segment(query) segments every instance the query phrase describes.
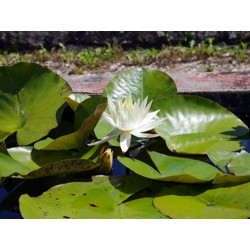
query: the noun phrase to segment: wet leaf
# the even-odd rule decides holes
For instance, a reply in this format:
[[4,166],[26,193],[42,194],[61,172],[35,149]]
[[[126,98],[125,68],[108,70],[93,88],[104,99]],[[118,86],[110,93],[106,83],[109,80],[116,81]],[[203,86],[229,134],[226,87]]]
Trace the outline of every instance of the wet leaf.
[[[125,71],[119,74],[114,78],[113,78],[105,89],[103,95],[104,96],[111,95],[114,102],[122,98],[123,99],[127,97],[130,92],[134,101],[140,98],[141,101],[145,99],[148,95],[148,102],[151,100],[155,100],[159,98],[165,98],[171,95],[176,95],[177,91],[176,86],[172,78],[163,72],[159,71],[142,68],[134,68]],[[96,127],[94,131],[98,139],[102,139],[115,129],[112,126],[102,118],[101,118]],[[119,146],[119,142],[117,141],[118,135],[112,139],[108,142],[113,146]]]
[[156,70],[152,70],[144,68],[132,68],[121,73],[112,79],[103,92],[103,96],[111,95],[114,102],[115,101],[126,98],[130,92],[133,100],[137,100],[139,97],[142,102],[148,95],[149,101],[153,99],[153,100],[161,98],[165,98],[168,96],[177,94],[176,86],[173,80],[170,76],[163,72]]
[[228,172],[226,167],[229,161],[236,153],[235,152],[223,151],[214,151],[210,150],[206,152],[211,161],[217,166],[225,173],[227,173]]
[[211,181],[216,175],[218,171],[215,167],[211,166],[211,165],[201,161],[184,158],[176,157],[165,155],[155,152],[148,152],[151,158],[157,169],[157,171],[154,167],[136,159],[132,159],[124,157],[118,157],[119,161],[134,172],[145,177],[152,179],[164,181],[168,181],[188,183],[201,183]]
[[237,176],[244,176],[249,175],[250,177],[250,155],[249,153],[245,151],[241,151],[241,152],[236,154],[236,155],[232,157],[230,161],[229,160],[228,168],[230,172]]
[[[150,201],[146,200],[128,202],[123,204],[123,202],[135,193],[147,187],[152,182],[147,179],[134,175],[131,176],[121,177],[95,177],[92,182],[75,182],[61,185],[54,187],[37,197],[32,198],[27,195],[22,195],[20,199],[20,210],[24,218],[127,218],[127,213],[129,218],[133,217],[138,218],[141,212],[141,217],[145,218],[145,216],[154,216],[159,213],[153,210],[153,205],[150,206]],[[142,205],[146,205],[143,209]]]
[[1,153],[0,154],[0,176],[3,177],[7,177],[13,174],[25,174],[29,173],[32,169],[27,166],[20,163],[9,156],[5,154]]
[[212,188],[210,189],[204,186],[178,184],[173,186],[165,187],[153,200],[154,206],[162,213],[172,218],[185,219],[239,219],[248,218],[250,215],[250,201],[249,197],[250,187],[250,183],[235,186],[219,188]]
[[248,133],[248,128],[242,121],[229,111],[218,104],[208,99],[197,96],[181,95],[177,95],[166,98],[163,98],[154,102],[153,103],[152,110],[160,110],[158,116],[167,118],[165,121],[155,128],[156,132],[161,135],[166,142],[169,149],[174,152],[178,153],[195,154],[206,154],[206,150],[218,150],[235,151],[245,147],[240,141],[232,140]]
[[17,132],[17,141],[19,145],[26,145],[38,140],[49,133],[50,130],[58,125],[56,114],[58,110],[63,104],[65,102],[64,98],[70,94],[71,90],[69,85],[60,77],[48,69],[37,64],[19,63],[13,66],[0,67],[0,112],[1,120],[0,129],[5,135],[1,135],[2,140],[8,133]]
[[92,97],[80,103],[75,113],[75,129],[79,129],[80,128],[82,123],[84,120],[85,119],[95,112],[96,109],[99,104],[102,104],[107,102],[107,99],[104,97]]
[[80,103],[89,98],[90,98],[90,96],[85,94],[71,94],[67,97],[65,97],[65,101],[66,101],[73,111],[76,111],[77,108]]
[[[94,113],[87,118],[83,121],[81,126],[76,132],[57,138],[44,147],[41,148],[39,144],[39,149],[44,150],[62,150],[75,149],[80,147],[84,145],[85,141],[86,141],[96,125],[100,118],[107,105],[108,104],[105,103],[98,105]],[[38,148],[37,144],[36,146],[35,144],[35,148]],[[43,142],[39,142],[40,145]],[[48,142],[47,140],[46,143]]]

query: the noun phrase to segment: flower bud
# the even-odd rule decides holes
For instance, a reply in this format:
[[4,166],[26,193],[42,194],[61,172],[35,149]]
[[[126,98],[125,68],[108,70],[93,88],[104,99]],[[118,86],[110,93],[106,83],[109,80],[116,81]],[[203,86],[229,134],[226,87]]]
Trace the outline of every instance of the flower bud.
[[99,168],[98,169],[98,173],[101,173],[105,174],[110,172],[112,168],[113,162],[113,151],[109,148],[106,146],[102,148],[100,154],[100,159],[101,163]]

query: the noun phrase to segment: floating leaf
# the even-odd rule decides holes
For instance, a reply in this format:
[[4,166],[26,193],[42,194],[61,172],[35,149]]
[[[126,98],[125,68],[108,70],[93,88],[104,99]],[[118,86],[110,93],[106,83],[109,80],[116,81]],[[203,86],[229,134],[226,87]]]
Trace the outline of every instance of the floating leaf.
[[108,100],[104,97],[92,97],[80,103],[75,113],[75,129],[79,129],[80,128],[82,123],[84,120],[85,119],[95,112],[96,109],[99,104],[106,103],[107,101]]
[[137,100],[139,97],[142,102],[148,95],[149,100],[154,100],[160,98],[165,98],[168,96],[177,94],[176,86],[172,78],[163,72],[157,70],[153,70],[142,68],[132,68],[121,73],[112,79],[103,92],[103,97],[108,95],[112,96],[113,101],[118,101],[117,100],[126,98],[130,92],[133,100]]
[[[110,82],[105,89],[103,95],[104,96],[110,95],[114,102],[122,98],[123,99],[127,97],[130,92],[134,101],[138,99],[143,100],[148,96],[148,102],[151,100],[155,100],[159,98],[165,98],[168,96],[177,94],[176,86],[172,78],[163,72],[159,71],[142,68],[134,68],[125,71],[119,74],[113,79]],[[106,119],[101,118],[96,127],[94,131],[98,139],[102,139],[115,129],[105,120]],[[119,146],[119,142],[117,141],[118,135],[109,141],[109,143],[114,146]]]
[[90,98],[90,96],[85,94],[72,94],[67,97],[65,97],[65,101],[66,101],[73,111],[76,111],[77,108],[80,103],[89,98]]
[[[13,159],[27,167],[30,171],[29,172],[36,170],[40,168],[40,166],[34,162],[31,156],[32,147],[31,146],[28,146],[24,147],[16,147],[10,148],[9,147],[8,152]],[[22,173],[17,172],[17,173],[22,174]]]
[[223,151],[214,151],[210,150],[206,152],[211,161],[217,166],[225,173],[227,173],[228,172],[226,167],[229,161],[236,153],[235,152]]
[[17,131],[17,141],[19,145],[26,145],[38,140],[39,139],[49,133],[50,130],[58,125],[56,114],[58,110],[63,104],[65,102],[64,98],[70,94],[71,90],[69,85],[60,77],[48,69],[37,64],[20,63],[9,67],[0,67],[0,113],[1,119],[0,130],[7,135],[7,133],[12,133]]
[[250,175],[250,155],[249,153],[245,151],[240,151],[242,152],[238,153],[234,156],[232,158],[229,162],[228,167],[229,171],[233,173],[234,175],[239,176],[243,176]]
[[188,183],[201,183],[211,181],[216,175],[218,171],[215,167],[211,166],[211,165],[201,161],[184,158],[176,157],[165,155],[155,152],[148,152],[158,171],[151,166],[143,162],[136,159],[132,159],[124,157],[118,157],[119,161],[134,172],[138,174],[148,178],[153,179],[164,181],[168,181]]
[[220,172],[219,171],[212,182],[212,184],[218,185],[219,184],[235,184],[249,182],[250,180],[250,175],[242,176],[236,176],[232,174],[225,174]]
[[249,197],[250,187],[250,182],[245,184],[229,187],[209,189],[204,186],[178,184],[173,186],[165,187],[153,200],[154,206],[162,213],[172,218],[185,219],[235,219],[248,218],[250,215],[250,201]]
[[63,160],[58,162],[50,163],[34,171],[30,172],[27,174],[21,176],[25,179],[29,179],[40,178],[49,176],[53,176],[61,174],[68,174],[79,173],[89,171],[94,169],[98,167],[99,164],[96,163],[89,160],[83,159],[79,159],[75,158],[77,159],[69,159]]
[[[75,149],[82,146],[88,138],[91,133],[99,120],[101,116],[107,105],[108,104],[104,103],[99,105],[98,105],[94,113],[87,118],[83,121],[81,126],[76,132],[63,136],[60,137],[52,141],[47,145],[44,148],[38,147],[42,150],[60,150]],[[37,145],[35,145],[35,148],[37,148]],[[40,141],[39,144],[41,143]]]
[[9,156],[5,154],[1,153],[0,154],[0,177],[7,177],[13,174],[24,174],[24,175],[33,170],[29,168],[29,167],[20,163]]
[[[61,185],[51,188],[40,196],[32,198],[27,195],[22,195],[19,201],[21,214],[25,218],[126,218],[126,212],[129,218],[134,217],[131,208],[135,209],[134,215],[138,218],[140,211],[144,210],[142,216],[147,212],[151,215],[153,206],[149,207],[148,201],[143,200],[142,203],[138,202],[138,204],[128,202],[121,205],[128,198],[135,193],[147,187],[152,182],[147,179],[135,175],[130,176],[120,177],[95,177],[92,182],[75,182]],[[143,209],[141,205],[146,204],[146,207]]]
[[243,150],[241,152],[237,153],[238,152],[218,151],[207,151],[208,155],[215,165],[217,165],[222,169],[223,169],[225,173],[231,173],[235,175],[236,176],[250,176],[250,154]]
[[167,144],[168,148],[172,151],[177,153],[196,154],[206,154],[206,150],[218,150],[235,151],[245,147],[240,141],[232,140],[248,133],[248,128],[242,121],[229,111],[213,101],[198,96],[180,95],[176,95],[167,98],[163,98],[154,102],[153,103],[152,110],[161,110],[158,114],[159,117],[164,117],[168,118],[155,128],[155,131],[163,137]]
[[[99,158],[102,146],[89,147],[85,146],[80,151],[72,150],[53,151],[35,150],[30,147],[19,147],[7,149],[10,155],[9,160],[3,167],[10,172],[5,173],[0,167],[0,174],[3,176],[8,176],[12,174],[17,174],[21,177],[25,179],[31,179],[62,174],[67,174],[84,172],[92,170],[100,166],[101,163]],[[6,167],[8,163],[10,166]]]

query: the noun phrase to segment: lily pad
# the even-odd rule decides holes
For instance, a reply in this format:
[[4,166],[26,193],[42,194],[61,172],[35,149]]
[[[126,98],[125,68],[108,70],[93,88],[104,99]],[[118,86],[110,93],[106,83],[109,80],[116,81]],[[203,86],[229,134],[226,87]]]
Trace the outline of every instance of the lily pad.
[[68,96],[71,92],[70,86],[60,77],[48,69],[37,64],[19,63],[13,66],[0,67],[0,112],[1,120],[0,129],[1,133],[12,133],[17,131],[17,141],[19,145],[26,145],[38,140],[49,133],[50,130],[58,125],[56,114],[58,110],[63,104],[65,102],[64,97]]
[[231,158],[237,154],[236,152],[222,151],[214,151],[210,150],[206,152],[211,161],[223,171],[224,173],[228,173],[228,171],[226,167]]
[[235,175],[238,176],[243,176],[250,175],[250,154],[244,150],[239,153],[238,153],[234,156],[232,158],[229,162],[228,167],[229,171]]
[[[100,166],[100,153],[103,146],[99,145],[100,146],[90,147],[84,146],[80,151],[72,150],[53,151],[35,150],[30,147],[19,147],[7,149],[11,157],[6,156],[5,158],[9,160],[4,166],[3,164],[4,169],[0,170],[0,174],[3,176],[8,176],[12,174],[18,174],[18,177],[21,177],[25,179],[31,179],[62,174],[68,174],[84,172],[92,170]],[[5,173],[6,170],[9,170],[9,173]],[[11,166],[7,166],[8,163]]]
[[82,123],[84,120],[85,119],[95,112],[96,108],[99,104],[106,103],[107,101],[108,100],[104,97],[92,97],[80,103],[75,113],[75,119],[74,126],[75,124],[75,129],[79,129],[81,127]]
[[65,97],[65,100],[73,111],[76,111],[77,108],[80,103],[89,98],[90,98],[90,96],[85,94],[72,94],[67,97]]
[[242,151],[238,153],[239,152],[218,151],[207,151],[208,155],[215,165],[217,165],[222,169],[223,169],[225,173],[231,173],[235,175],[236,176],[250,176],[250,154],[243,150]]
[[[134,217],[131,208],[135,209],[135,216],[139,218],[139,213],[142,209],[141,205],[149,202],[144,200],[140,205],[140,202],[131,204],[125,203],[121,206],[121,204],[133,194],[147,187],[152,182],[147,179],[135,175],[122,177],[97,177],[93,178],[93,182],[75,182],[61,185],[51,188],[40,196],[32,198],[27,195],[22,195],[19,201],[21,214],[25,218],[126,218],[126,212],[129,218]],[[148,211],[145,206],[143,216],[148,212],[148,214],[152,214],[152,202],[151,207],[147,204]]]
[[[22,164],[28,168],[29,168],[30,172],[36,170],[40,168],[40,166],[34,162],[31,156],[31,154],[33,147],[29,146],[25,146],[27,147],[16,147],[10,148],[9,147],[8,152],[13,159]],[[17,172],[20,174],[23,174],[21,173]]]
[[148,152],[151,158],[157,169],[141,161],[134,159],[123,157],[118,157],[119,161],[134,172],[145,177],[152,179],[163,181],[175,182],[190,183],[201,183],[211,181],[216,175],[218,171],[215,167],[211,166],[211,165],[201,161],[184,158],[170,156],[161,154],[157,152]]
[[0,153],[0,177],[7,177],[13,174],[22,174],[24,175],[32,171],[33,169],[32,167],[24,165],[15,160],[6,154]]
[[184,185],[182,184],[166,187],[153,199],[154,206],[162,213],[172,218],[185,219],[239,219],[248,218],[250,215],[250,201],[249,197],[250,189],[250,183],[247,183],[231,187],[215,188],[209,189],[203,186],[191,185]]
[[[171,95],[176,95],[177,91],[176,86],[172,78],[163,72],[159,71],[142,68],[134,68],[125,71],[119,74],[113,79],[112,79],[103,92],[103,96],[110,95],[115,103],[118,99],[124,99],[131,93],[132,98],[135,102],[139,97],[141,101],[145,99],[148,95],[148,102],[151,100],[155,100],[159,98],[165,98]],[[115,129],[105,119],[101,118],[96,127],[94,131],[98,139],[102,139]],[[119,146],[118,135],[117,135],[108,142],[113,146]]]
[[149,102],[151,99],[155,100],[161,98],[165,98],[168,96],[177,94],[176,86],[173,80],[170,76],[163,72],[156,70],[152,70],[144,68],[132,68],[121,73],[112,79],[103,92],[103,96],[110,95],[114,101],[125,98],[131,93],[133,101],[138,99],[139,97],[142,102],[148,95]]
[[[83,121],[81,126],[76,132],[57,138],[49,143],[49,144],[41,148],[40,146],[41,142],[39,142],[39,149],[44,150],[62,150],[75,149],[80,147],[84,145],[85,142],[95,127],[101,116],[107,105],[106,103],[101,103],[103,104],[98,105],[94,113],[87,118]],[[47,139],[46,143],[49,142]],[[37,148],[37,145],[34,146]]]
[[229,111],[218,104],[208,99],[197,96],[181,95],[177,95],[166,98],[163,98],[154,102],[153,101],[152,110],[161,110],[158,114],[159,117],[164,117],[168,118],[155,128],[155,131],[165,140],[168,147],[172,152],[188,154],[206,154],[206,150],[218,150],[235,151],[245,147],[240,141],[235,140],[235,139],[248,133],[248,128],[242,121]]

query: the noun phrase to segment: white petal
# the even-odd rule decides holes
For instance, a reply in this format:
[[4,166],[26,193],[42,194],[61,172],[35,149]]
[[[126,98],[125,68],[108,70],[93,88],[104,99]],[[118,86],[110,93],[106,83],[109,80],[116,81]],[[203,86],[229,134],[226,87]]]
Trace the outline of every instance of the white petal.
[[137,137],[144,138],[153,138],[161,136],[158,134],[149,134],[137,132],[134,132],[130,133]]
[[110,134],[99,141],[92,143],[86,145],[90,146],[93,146],[101,144],[106,142],[111,139],[115,136],[120,132],[117,128],[116,130],[112,131]]
[[122,134],[121,132],[120,139],[120,146],[122,150],[123,154],[124,153],[129,149],[131,142],[131,134],[127,132],[123,132]]
[[149,123],[136,128],[134,131],[135,132],[143,132],[148,131],[156,127],[167,118],[160,118],[159,120],[159,118],[156,120],[154,120],[150,122]]
[[116,112],[116,107],[114,103],[113,104],[112,100],[110,96],[107,97],[108,103],[108,107],[109,111],[112,116],[115,116]]
[[104,119],[114,127],[118,127],[117,126],[111,115],[110,115],[105,112],[102,114],[102,115]]

